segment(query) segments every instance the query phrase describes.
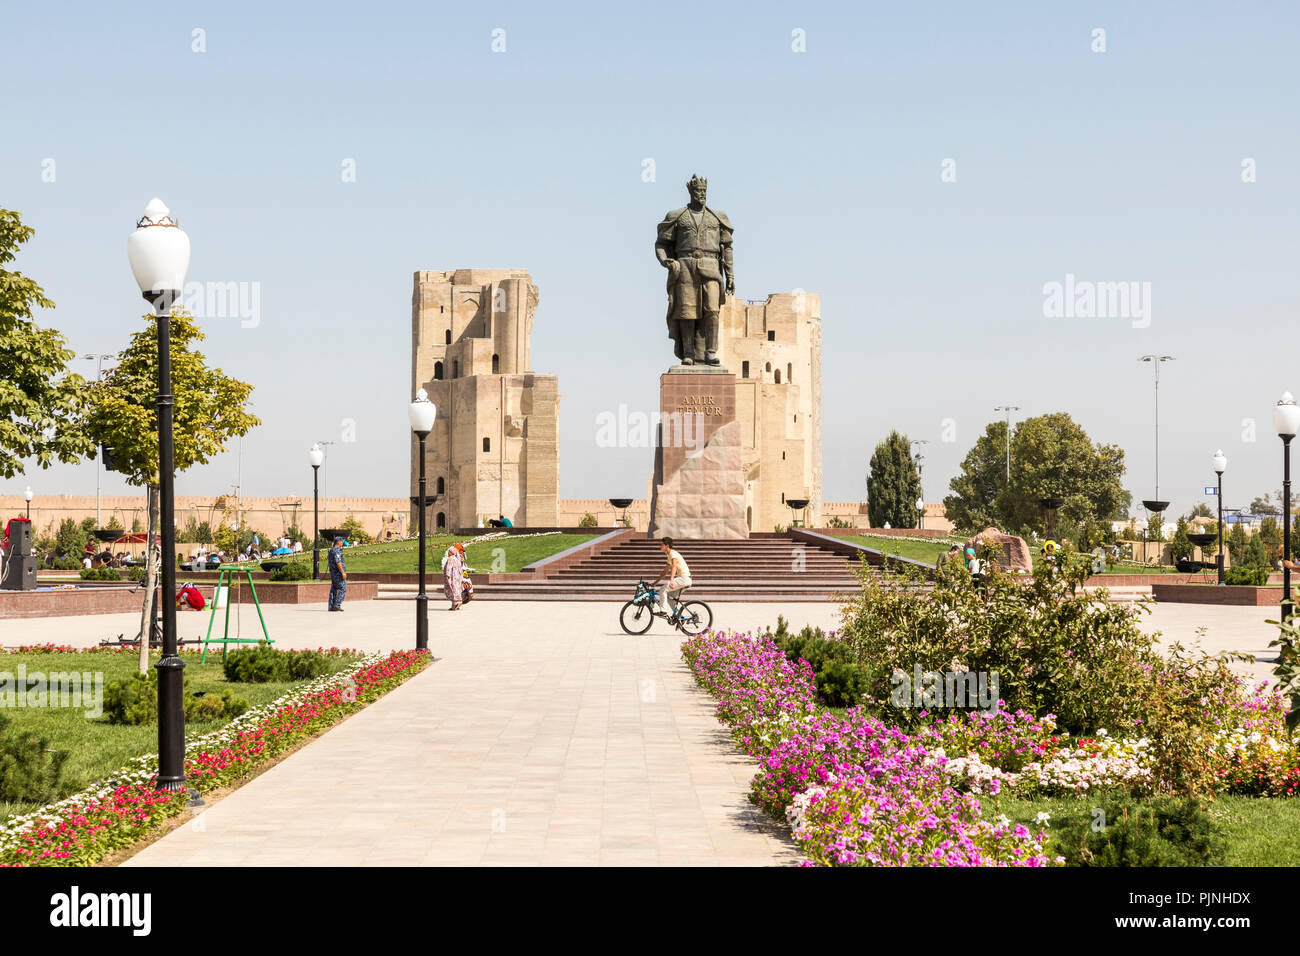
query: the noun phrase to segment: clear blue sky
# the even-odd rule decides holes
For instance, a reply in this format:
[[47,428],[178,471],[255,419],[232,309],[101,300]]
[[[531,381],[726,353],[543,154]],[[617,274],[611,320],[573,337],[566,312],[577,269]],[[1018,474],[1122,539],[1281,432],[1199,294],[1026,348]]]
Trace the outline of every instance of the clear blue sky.
[[[141,321],[142,304],[125,260],[125,238],[152,195],[169,203],[194,244],[190,279],[261,283],[261,324],[206,319],[208,357],[252,384],[263,426],[244,441],[244,494],[309,493],[306,448],[355,421],[356,442],[332,446],[330,494],[406,493],[411,274],[418,269],[526,267],[541,288],[532,366],[560,377],[562,496],[643,495],[650,452],[597,449],[595,415],[622,402],[649,411],[670,353],[663,326],[663,273],[652,258],[653,227],[694,171],[710,178],[710,200],[735,223],[738,290],[747,299],[799,287],[822,295],[825,497],[862,498],[870,449],[892,427],[929,440],[925,495],[937,499],[998,404],[1022,405],[1021,416],[1066,409],[1096,438],[1124,446],[1136,499],[1152,495],[1152,373],[1139,354],[1174,353],[1162,376],[1161,494],[1185,511],[1213,481],[1208,458],[1221,446],[1229,458],[1227,505],[1280,486],[1281,456],[1270,409],[1284,388],[1297,391],[1297,206],[1300,199],[1299,14],[1293,3],[742,4],[300,4],[7,3],[0,14],[7,82],[0,199],[39,231],[17,262],[59,305],[40,319],[63,330],[79,352],[116,352]],[[1043,285],[1065,279],[1151,282],[1151,326],[1123,319],[1044,318]],[[212,495],[236,481],[231,452],[179,478],[179,493]],[[89,464],[25,476],[38,491],[93,492]],[[941,161],[956,159],[957,182],[940,182]],[[1242,183],[1242,159],[1255,159],[1258,182]],[[642,159],[655,159],[658,180],[642,182]],[[341,182],[341,163],[356,160],[357,182]],[[506,53],[491,52],[493,29],[505,29]],[[1090,51],[1096,27],[1106,30],[1106,53]],[[806,31],[806,53],[792,52],[792,30]],[[1242,440],[1246,418],[1257,420],[1258,441]],[[191,52],[195,28],[205,31],[206,53]],[[42,182],[43,160],[55,160],[56,181]],[[944,419],[954,420],[956,441],[942,442]]]

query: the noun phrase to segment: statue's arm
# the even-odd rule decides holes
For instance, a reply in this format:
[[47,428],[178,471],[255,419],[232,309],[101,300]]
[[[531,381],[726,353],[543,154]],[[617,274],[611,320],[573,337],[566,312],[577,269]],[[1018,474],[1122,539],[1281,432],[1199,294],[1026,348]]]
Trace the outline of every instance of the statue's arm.
[[667,244],[661,237],[655,244],[655,252],[657,260],[661,266],[667,267],[671,258],[668,253]]
[[726,215],[721,213],[715,213],[718,217],[720,225],[721,258],[726,280],[726,289],[728,293],[734,292],[733,238],[733,229]]
[[669,268],[673,259],[673,254],[675,242],[675,230],[677,219],[682,210],[673,210],[668,213],[662,222],[658,225],[655,251],[656,257],[661,266]]

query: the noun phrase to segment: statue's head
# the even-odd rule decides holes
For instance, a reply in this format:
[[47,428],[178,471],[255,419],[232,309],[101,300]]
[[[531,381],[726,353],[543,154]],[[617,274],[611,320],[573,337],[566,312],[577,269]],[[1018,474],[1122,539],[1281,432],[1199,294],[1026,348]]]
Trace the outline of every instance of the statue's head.
[[707,179],[700,178],[698,175],[693,175],[692,179],[687,183],[687,187],[693,202],[699,204],[704,204],[707,192]]

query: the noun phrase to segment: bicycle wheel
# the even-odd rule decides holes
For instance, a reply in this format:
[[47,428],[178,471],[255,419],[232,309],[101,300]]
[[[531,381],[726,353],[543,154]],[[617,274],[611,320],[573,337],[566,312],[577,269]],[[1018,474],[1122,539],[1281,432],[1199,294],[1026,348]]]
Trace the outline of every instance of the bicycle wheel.
[[629,601],[622,607],[619,617],[622,628],[627,634],[644,634],[650,627],[653,620],[652,610],[649,606]]
[[712,626],[712,615],[711,608],[705,603],[698,600],[684,603],[679,609],[678,616],[678,628],[690,637]]

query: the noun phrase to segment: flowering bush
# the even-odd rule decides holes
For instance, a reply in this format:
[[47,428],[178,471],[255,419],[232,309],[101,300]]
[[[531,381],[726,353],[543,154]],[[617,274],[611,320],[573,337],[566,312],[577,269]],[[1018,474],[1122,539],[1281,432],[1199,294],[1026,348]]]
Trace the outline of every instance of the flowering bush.
[[1149,668],[1161,661],[1151,638],[1137,623],[1146,606],[1108,603],[1104,592],[1088,591],[1082,587],[1090,572],[1086,563],[1068,561],[1063,555],[1058,572],[1026,579],[991,570],[978,588],[965,572],[942,576],[929,587],[908,572],[886,577],[869,568],[858,569],[862,586],[843,609],[844,640],[853,649],[856,660],[872,664],[877,681],[871,692],[877,706],[899,724],[911,725],[920,717],[914,708],[895,705],[891,699],[895,672],[960,670],[998,675],[998,693],[1011,709],[1033,714],[1052,713],[1062,729],[1077,733],[1103,727],[1126,732],[1140,726],[1142,690],[1149,681]]
[[930,725],[948,753],[970,754],[1003,771],[1016,772],[1033,762],[1050,759],[1063,745],[1069,734],[1056,734],[1056,716],[1049,714],[1040,719],[1019,710],[1012,712],[1001,708],[1003,703],[999,700],[999,709],[995,711],[975,710],[949,714]]
[[950,866],[1035,866],[1058,865],[1063,861],[1045,856],[1046,832],[1031,833],[1026,827],[983,821],[979,799],[950,788],[938,761],[926,760],[924,751],[909,748],[886,759],[869,769],[799,794],[787,812],[794,836],[808,856],[807,865]]
[[1237,726],[1220,730],[1211,752],[1215,755],[1220,784],[1230,793],[1271,797],[1300,796],[1300,734],[1286,726],[1288,699],[1275,688],[1272,692],[1265,685],[1240,704]]
[[790,662],[769,636],[705,632],[684,642],[682,651],[698,682],[716,696],[718,718],[731,725],[742,748],[761,762],[750,793],[755,803],[774,815],[785,814],[811,863],[914,865],[1042,865],[1049,862],[1042,852],[1042,838],[981,821],[978,799],[951,786],[939,731],[929,727],[910,735],[854,707],[842,717],[818,710],[811,671],[805,661]]
[[756,804],[774,815],[782,814],[800,792],[882,764],[913,747],[917,742],[897,728],[888,726],[855,707],[842,719],[830,713],[823,713],[789,727],[786,735],[760,757],[761,770],[751,783],[751,797]]
[[815,683],[810,666],[805,661],[791,662],[770,639],[748,633],[722,635],[706,630],[682,643],[682,653],[696,680],[717,699],[716,714],[719,720],[731,726],[738,745],[744,752],[754,755],[764,752],[783,738],[791,726],[814,715],[817,710]]
[[[429,652],[410,650],[387,655],[374,653],[334,674],[318,678],[263,706],[248,711],[217,731],[187,740],[185,760],[186,780],[203,793],[232,783],[387,692],[429,664]],[[159,758],[154,754],[133,758],[118,774],[100,784],[31,813],[10,818],[0,823],[0,865],[91,865],[116,849],[131,845],[165,819],[186,809],[186,794],[153,790]]]

